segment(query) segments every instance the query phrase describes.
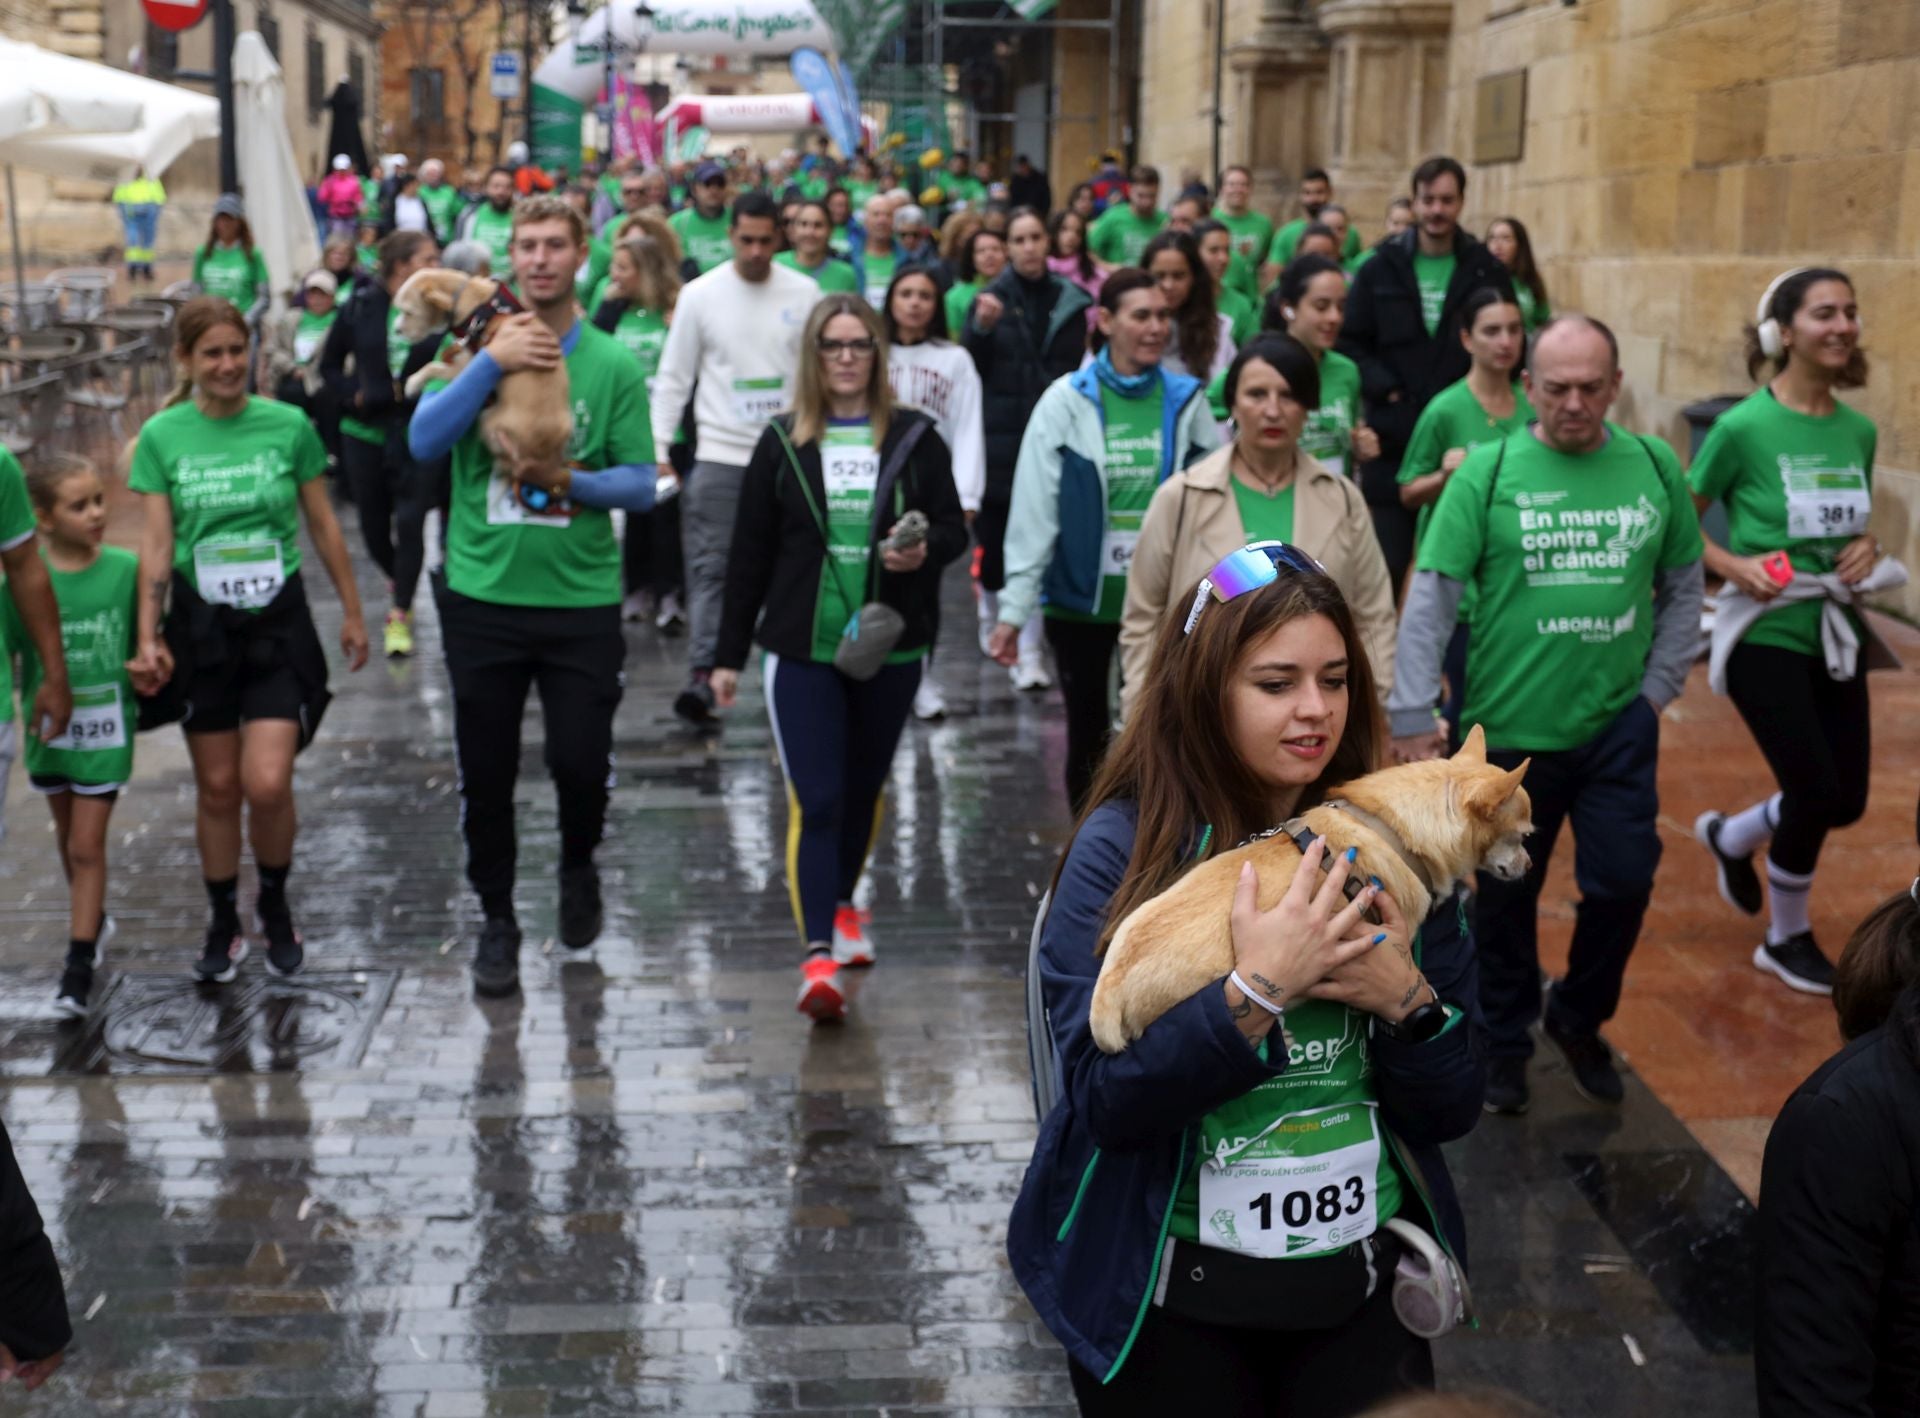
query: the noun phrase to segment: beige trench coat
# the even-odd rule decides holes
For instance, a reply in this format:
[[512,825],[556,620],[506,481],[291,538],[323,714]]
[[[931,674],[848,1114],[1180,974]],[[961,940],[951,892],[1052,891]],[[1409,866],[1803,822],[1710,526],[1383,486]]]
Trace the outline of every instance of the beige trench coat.
[[[1230,482],[1231,443],[1163,483],[1152,498],[1130,566],[1120,641],[1123,671],[1122,708],[1128,713],[1145,675],[1162,615],[1186,614],[1195,585],[1221,558],[1247,541]],[[1397,626],[1390,579],[1361,491],[1354,482],[1327,471],[1316,459],[1295,448],[1293,543],[1321,561],[1346,597],[1371,662],[1382,704],[1392,686]]]

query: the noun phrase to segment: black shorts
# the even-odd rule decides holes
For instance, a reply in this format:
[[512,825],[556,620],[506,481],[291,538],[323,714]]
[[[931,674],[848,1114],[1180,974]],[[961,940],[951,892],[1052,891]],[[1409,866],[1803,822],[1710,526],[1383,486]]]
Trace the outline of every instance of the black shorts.
[[[260,622],[250,623],[242,635],[224,627],[220,614],[206,615],[204,603],[186,682],[187,707],[181,725],[188,734],[232,732],[244,723],[260,720],[288,720],[302,725],[302,744],[310,737],[324,708],[325,661],[297,573]],[[312,687],[317,680],[323,686],[317,705]],[[181,587],[176,583],[176,604],[181,600]]]
[[30,787],[40,795],[51,796],[69,792],[79,795],[113,802],[125,785],[119,783],[97,784],[81,784],[63,775],[43,774],[29,774]]
[[262,670],[235,662],[209,669],[196,667],[188,692],[190,707],[182,726],[188,734],[236,731],[243,722],[276,719],[300,722],[305,696],[299,674],[285,662]]

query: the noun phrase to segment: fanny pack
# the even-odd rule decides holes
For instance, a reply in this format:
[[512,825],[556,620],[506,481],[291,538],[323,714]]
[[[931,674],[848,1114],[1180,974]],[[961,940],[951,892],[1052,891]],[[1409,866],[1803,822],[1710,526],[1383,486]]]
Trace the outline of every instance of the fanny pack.
[[1347,1322],[1394,1274],[1403,1248],[1399,1236],[1383,1227],[1374,1234],[1327,1255],[1290,1259],[1259,1258],[1168,1237],[1154,1303],[1179,1317],[1212,1325],[1272,1331],[1326,1330]]
[[[903,613],[877,599],[877,570],[870,550],[867,579],[874,597],[864,603],[848,592],[834,557],[827,523],[814,497],[788,433],[776,419],[769,425],[777,435],[821,536],[824,558],[847,604],[859,605],[844,627],[832,661],[835,669],[857,682],[869,681],[880,671],[906,631]],[[930,423],[917,420],[903,432],[896,446],[883,465],[876,480],[876,493],[896,475]]]

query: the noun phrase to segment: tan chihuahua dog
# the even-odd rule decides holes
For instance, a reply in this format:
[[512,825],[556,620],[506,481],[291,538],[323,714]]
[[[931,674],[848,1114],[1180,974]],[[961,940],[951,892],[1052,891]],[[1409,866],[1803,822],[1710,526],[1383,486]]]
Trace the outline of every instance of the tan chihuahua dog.
[[[521,370],[502,377],[493,402],[481,415],[480,428],[487,446],[510,465],[559,470],[566,465],[566,449],[573,431],[567,372],[564,361],[552,370]],[[475,313],[494,299],[501,283],[443,267],[419,270],[404,283],[393,299],[401,315],[399,335],[411,344],[441,329],[461,330]],[[467,348],[459,345],[442,361],[431,362],[408,379],[405,392],[412,398],[431,380],[451,380],[472,358]],[[491,334],[492,320],[481,345]]]
[[[1482,869],[1504,881],[1520,880],[1530,865],[1522,839],[1532,831],[1530,800],[1520,785],[1529,763],[1507,771],[1487,764],[1483,731],[1476,724],[1455,756],[1384,769],[1343,786],[1325,803],[1296,820],[1327,841],[1327,863],[1352,846],[1359,851],[1348,878],[1362,884],[1377,876],[1409,922],[1423,922],[1435,901]],[[1229,917],[1243,861],[1251,860],[1257,869],[1259,910],[1270,911],[1286,893],[1303,855],[1291,836],[1277,831],[1199,865],[1122,921],[1105,953],[1090,1008],[1091,1033],[1103,1052],[1118,1053],[1168,1010],[1229,973],[1236,963]]]

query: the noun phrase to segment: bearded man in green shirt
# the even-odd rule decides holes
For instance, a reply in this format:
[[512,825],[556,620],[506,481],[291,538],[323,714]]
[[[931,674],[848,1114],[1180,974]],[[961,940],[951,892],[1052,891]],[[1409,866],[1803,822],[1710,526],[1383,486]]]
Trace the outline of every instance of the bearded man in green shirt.
[[1564,315],[1545,324],[1534,343],[1524,385],[1539,422],[1471,452],[1437,502],[1402,620],[1389,710],[1397,759],[1435,758],[1444,750],[1434,715],[1442,657],[1469,586],[1476,597],[1461,720],[1484,728],[1487,760],[1509,770],[1530,758],[1531,866],[1520,882],[1480,876],[1474,927],[1490,1059],[1485,1104],[1493,1112],[1524,1112],[1531,1024],[1543,1014],[1537,942],[1539,898],[1559,829],[1573,827],[1579,900],[1567,971],[1546,993],[1543,1032],[1567,1060],[1576,1089],[1593,1102],[1619,1104],[1623,1085],[1599,1030],[1614,1014],[1661,856],[1656,777],[1660,713],[1682,690],[1698,647],[1703,581],[1701,531],[1678,460],[1664,441],[1632,434],[1605,419],[1621,388],[1617,344],[1608,328],[1586,316]]

